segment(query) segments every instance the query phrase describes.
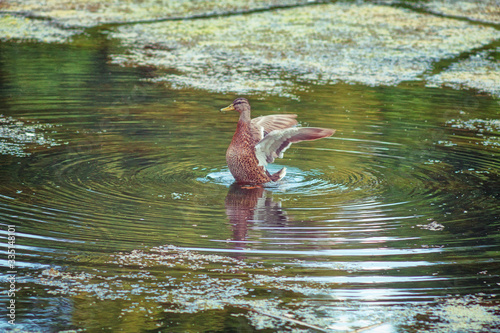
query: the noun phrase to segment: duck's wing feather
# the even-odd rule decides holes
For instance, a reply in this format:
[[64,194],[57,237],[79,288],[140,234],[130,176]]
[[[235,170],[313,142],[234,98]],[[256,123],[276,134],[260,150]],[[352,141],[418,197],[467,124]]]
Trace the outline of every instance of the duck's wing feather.
[[254,118],[251,121],[252,136],[259,141],[273,131],[278,130],[289,128],[293,126],[297,125],[296,114],[281,114],[279,115],[274,115],[262,116]]
[[259,165],[263,166],[274,162],[275,158],[279,157],[282,158],[285,150],[288,149],[291,144],[297,142],[311,140],[315,140],[333,135],[336,130],[322,128],[304,127],[294,127],[271,131],[256,145],[256,156],[259,162]]

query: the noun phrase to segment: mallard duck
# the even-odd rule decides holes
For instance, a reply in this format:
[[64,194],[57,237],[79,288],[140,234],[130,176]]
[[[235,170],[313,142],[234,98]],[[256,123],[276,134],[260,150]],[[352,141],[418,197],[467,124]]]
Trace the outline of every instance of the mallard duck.
[[280,181],[286,175],[286,167],[271,175],[266,168],[266,164],[273,163],[276,157],[282,158],[285,151],[293,143],[308,140],[315,140],[333,135],[335,130],[331,129],[308,127],[297,127],[296,114],[286,114],[262,116],[251,119],[251,106],[246,98],[237,98],[227,107],[219,111],[238,111],[240,115],[235,133],[226,153],[226,160],[230,171],[237,183],[248,184],[261,184]]

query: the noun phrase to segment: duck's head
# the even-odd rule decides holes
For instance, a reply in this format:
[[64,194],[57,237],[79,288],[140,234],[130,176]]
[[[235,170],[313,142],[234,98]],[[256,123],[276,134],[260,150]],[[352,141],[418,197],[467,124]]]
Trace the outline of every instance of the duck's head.
[[240,98],[235,99],[232,104],[224,108],[220,109],[220,111],[237,111],[240,113],[247,110],[250,110],[250,105],[247,99],[243,98],[240,97]]

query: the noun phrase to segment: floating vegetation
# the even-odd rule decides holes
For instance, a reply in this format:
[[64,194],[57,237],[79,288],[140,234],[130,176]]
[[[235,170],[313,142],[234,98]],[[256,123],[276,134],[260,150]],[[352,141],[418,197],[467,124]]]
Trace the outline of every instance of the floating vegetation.
[[458,145],[457,144],[449,140],[439,140],[437,143],[437,144],[442,145],[446,147],[450,147]]
[[[43,2],[28,0],[23,1],[5,0],[2,4],[2,11],[10,13],[24,13],[34,17],[49,18],[57,24],[69,27],[93,27],[101,24],[134,22],[139,21],[150,21],[177,18],[187,18],[249,12],[289,6],[300,6],[325,2],[314,0],[254,0],[242,2],[235,0],[207,1],[199,1],[179,0],[175,1],[161,0],[144,0],[140,1],[128,0],[117,1],[109,0],[47,0]],[[435,14],[461,17],[476,21],[488,23],[500,23],[500,8],[497,0],[457,0],[452,2],[444,0],[437,0],[413,2],[389,0],[384,2],[398,4],[403,2],[418,8],[423,8]]]
[[32,124],[21,121],[11,117],[5,117],[0,114],[0,154],[22,157],[28,156],[32,153],[28,152],[39,147],[44,147],[48,148],[60,145],[58,141],[52,139],[45,136],[43,131],[53,126],[49,124]]
[[[463,119],[452,119],[446,122],[446,126],[463,131],[473,132],[481,139],[476,142],[488,147],[500,148],[500,119],[474,119],[465,120]],[[451,146],[457,143],[449,144],[446,145]]]
[[440,231],[444,230],[445,227],[441,224],[435,221],[431,221],[430,223],[426,224],[423,225],[419,224],[416,226],[418,227],[425,230],[436,231]]
[[[445,85],[457,89],[464,88],[470,88],[489,93],[496,97],[500,97],[500,64],[488,51],[484,51],[473,55],[467,59],[452,64],[449,68],[438,74],[427,78],[429,85]],[[500,53],[500,48],[497,48],[496,53]]]
[[[240,94],[265,93],[297,99],[297,91],[306,90],[310,84],[333,84],[340,81],[370,85],[395,85],[404,81],[420,80],[436,61],[456,56],[499,39],[500,32],[490,27],[475,25],[463,21],[414,12],[403,8],[365,3],[346,3],[324,4],[319,1],[296,0],[276,1],[255,0],[248,2],[231,0],[219,1],[168,1],[164,0],[120,1],[49,0],[44,2],[7,0],[3,2],[0,18],[0,40],[24,40],[52,43],[68,42],[76,34],[82,33],[81,28],[113,23],[117,24],[135,22],[139,24],[121,26],[110,36],[120,39],[130,49],[124,54],[112,55],[112,63],[128,66],[151,66],[167,70],[168,74],[155,77],[150,81],[163,82],[176,89],[194,88],[217,92],[231,92]],[[469,87],[500,97],[499,63],[482,53],[451,66],[443,73],[425,78],[430,86],[445,85],[456,88]],[[498,23],[499,9],[497,0],[480,1],[462,0],[452,2],[437,0],[408,5],[442,15],[459,16],[483,22]],[[399,4],[397,0],[387,4]]]
[[275,7],[291,6],[315,2],[310,0],[252,0],[243,2],[237,0],[203,1],[178,0],[174,1],[164,0],[123,0],[119,1],[109,0],[47,0],[42,2],[30,0],[22,1],[7,0],[2,2],[2,10],[10,12],[21,12],[38,17],[49,18],[58,24],[68,27],[93,27],[101,24],[134,22],[135,21],[150,21],[173,18],[188,18],[200,16],[220,15],[230,13],[269,9]]
[[435,61],[456,56],[463,52],[485,45],[500,37],[500,32],[492,28],[474,25],[461,21],[417,13],[404,9],[372,4],[335,3],[255,13],[244,15],[121,26],[109,36],[122,40],[129,52],[112,55],[112,62],[125,66],[150,66],[169,70],[168,74],[154,78],[153,81],[164,82],[177,89],[189,87],[218,92],[232,92],[242,94],[263,93],[294,97],[294,91],[306,89],[309,84],[332,84],[340,81],[370,85],[395,85],[403,81],[422,79],[422,74],[429,70]]
[[[442,299],[433,305],[410,305],[393,309],[359,302],[337,299],[338,283],[323,282],[319,279],[299,275],[287,268],[267,263],[247,261],[219,255],[203,254],[170,246],[159,246],[146,251],[135,250],[129,253],[119,253],[111,256],[108,263],[116,266],[118,271],[114,273],[93,269],[93,273],[78,273],[62,272],[54,268],[44,270],[37,278],[37,283],[50,287],[48,293],[61,295],[96,298],[101,301],[121,299],[125,301],[119,317],[124,318],[140,310],[151,315],[155,313],[194,314],[211,311],[239,310],[234,316],[245,316],[255,329],[315,329],[321,331],[342,331],[379,326],[390,328],[414,324],[432,325],[436,332],[456,331],[471,332],[491,328],[500,323],[499,306],[490,300],[472,296]],[[356,310],[346,311],[346,307]]]
[[64,29],[54,26],[48,21],[27,18],[14,15],[4,14],[0,14],[0,41],[7,41],[13,40],[24,41],[34,41],[48,43],[63,43],[69,41],[71,37],[82,32],[81,30],[69,29]]
[[500,5],[498,0],[456,0],[452,1],[442,0],[433,0],[429,1],[422,1],[416,4],[418,7],[426,9],[434,13],[451,16],[461,17],[476,21],[488,23],[500,24]]
[[495,332],[500,322],[500,307],[480,296],[465,295],[465,296],[438,300],[433,306],[421,306],[402,310],[401,315],[407,319],[406,325],[414,329],[419,327],[421,331],[440,333],[457,332]]
[[488,133],[493,134],[495,133],[500,135],[500,119],[493,119],[489,120],[481,119],[472,119],[468,120],[458,119],[452,119],[448,121],[447,120],[446,125],[452,127],[452,128],[463,129],[480,133]]

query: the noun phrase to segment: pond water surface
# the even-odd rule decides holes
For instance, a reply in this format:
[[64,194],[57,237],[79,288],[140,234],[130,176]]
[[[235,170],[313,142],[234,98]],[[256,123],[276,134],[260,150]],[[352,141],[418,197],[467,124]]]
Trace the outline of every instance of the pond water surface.
[[[108,65],[108,56],[114,46],[111,41],[90,38],[70,46],[0,43],[0,119],[3,126],[0,162],[0,210],[2,245],[7,250],[8,225],[14,226],[16,236],[16,330],[52,332],[77,328],[90,331],[232,332],[315,331],[342,332],[367,327],[369,332],[472,331],[499,331],[500,217],[500,109],[498,100],[475,92],[423,87],[418,81],[393,87],[370,87],[358,85],[311,86],[308,91],[296,92],[301,101],[267,96],[249,96],[254,116],[278,113],[297,113],[302,126],[319,126],[338,129],[334,137],[293,145],[274,168],[288,167],[288,175],[282,182],[263,188],[236,187],[225,163],[225,152],[235,128],[238,114],[217,112],[237,96],[193,90],[174,90],[144,81],[153,69],[131,69]],[[1,330],[10,329],[6,309],[2,306]],[[8,293],[1,293],[2,303],[10,302]],[[6,254],[0,260],[8,268]]]

